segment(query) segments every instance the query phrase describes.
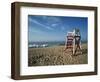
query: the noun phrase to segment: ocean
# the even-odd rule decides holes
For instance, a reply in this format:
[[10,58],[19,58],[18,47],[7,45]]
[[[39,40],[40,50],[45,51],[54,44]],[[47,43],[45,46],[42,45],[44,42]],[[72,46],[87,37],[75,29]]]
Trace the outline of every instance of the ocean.
[[65,41],[47,41],[49,42],[43,41],[44,42],[40,41],[42,42],[29,42],[28,45],[29,49],[30,47],[35,48],[42,48],[46,47],[59,46],[65,45]]
[[[28,45],[29,48],[42,48],[47,47],[60,46],[64,46],[65,45],[65,41],[43,41],[39,42],[29,42]],[[87,43],[87,41],[81,41],[81,43]]]

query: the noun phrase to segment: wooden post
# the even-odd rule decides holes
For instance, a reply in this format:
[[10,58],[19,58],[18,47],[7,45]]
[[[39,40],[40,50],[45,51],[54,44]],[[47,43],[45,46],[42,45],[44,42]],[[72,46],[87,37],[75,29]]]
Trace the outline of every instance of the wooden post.
[[75,54],[75,36],[74,38],[75,34],[75,30],[73,30],[73,54]]

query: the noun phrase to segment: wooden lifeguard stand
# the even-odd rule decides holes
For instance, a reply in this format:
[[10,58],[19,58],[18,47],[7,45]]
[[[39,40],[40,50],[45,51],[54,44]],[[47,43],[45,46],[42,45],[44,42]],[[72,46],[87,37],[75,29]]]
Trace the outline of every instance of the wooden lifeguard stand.
[[65,52],[68,48],[69,49],[71,50],[73,55],[75,55],[76,52],[78,48],[79,48],[79,49],[81,52],[82,54],[81,43],[81,39],[80,30],[78,29],[74,29],[73,32],[68,32],[66,37],[65,46]]

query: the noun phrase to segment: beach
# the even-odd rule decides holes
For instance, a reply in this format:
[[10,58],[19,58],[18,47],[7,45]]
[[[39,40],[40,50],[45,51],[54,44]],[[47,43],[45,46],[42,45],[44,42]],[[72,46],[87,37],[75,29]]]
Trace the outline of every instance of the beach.
[[87,64],[88,62],[88,54],[87,43],[83,43],[82,46],[82,55],[81,52],[78,50],[75,55],[72,55],[72,53],[70,49],[69,49],[65,51],[64,52],[65,46],[61,46],[63,45],[59,46],[48,47],[42,48],[28,48],[28,66],[43,66],[58,65],[68,65],[83,64]]

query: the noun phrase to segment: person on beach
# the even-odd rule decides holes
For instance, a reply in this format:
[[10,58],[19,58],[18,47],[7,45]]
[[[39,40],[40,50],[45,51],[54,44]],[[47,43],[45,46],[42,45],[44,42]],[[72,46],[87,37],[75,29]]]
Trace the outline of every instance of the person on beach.
[[75,41],[75,49],[74,56],[76,53],[77,49],[79,49],[82,55],[81,41],[81,38],[79,29],[76,29],[76,32],[74,37]]
[[81,53],[82,54],[81,41],[81,36],[75,36],[75,49],[74,56],[76,53],[77,49],[79,49]]

